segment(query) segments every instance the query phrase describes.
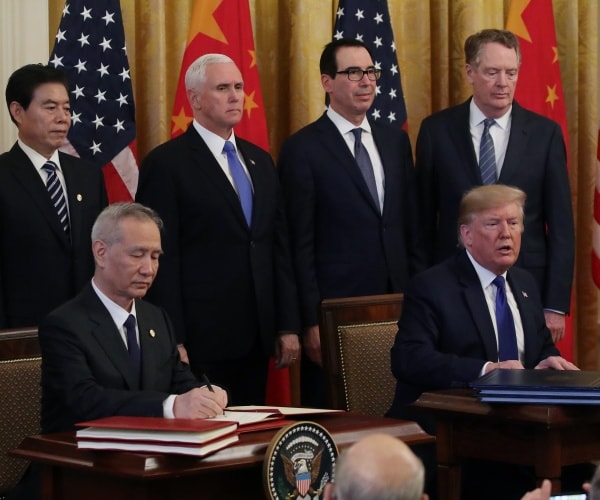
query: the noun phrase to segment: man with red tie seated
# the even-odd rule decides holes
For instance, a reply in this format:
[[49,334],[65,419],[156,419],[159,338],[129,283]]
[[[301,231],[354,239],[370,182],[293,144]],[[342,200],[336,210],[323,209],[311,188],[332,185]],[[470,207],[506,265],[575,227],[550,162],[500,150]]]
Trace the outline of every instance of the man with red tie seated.
[[417,420],[427,432],[434,433],[434,426],[428,415],[412,410],[408,405],[417,399],[423,391],[466,386],[480,376],[496,368],[576,370],[576,366],[560,356],[545,322],[544,313],[536,283],[528,272],[513,265],[519,256],[526,194],[518,188],[495,184],[475,188],[465,194],[461,202],[458,223],[458,235],[463,251],[413,278],[406,292],[397,335],[391,351],[391,369],[397,380],[395,398],[387,416]]

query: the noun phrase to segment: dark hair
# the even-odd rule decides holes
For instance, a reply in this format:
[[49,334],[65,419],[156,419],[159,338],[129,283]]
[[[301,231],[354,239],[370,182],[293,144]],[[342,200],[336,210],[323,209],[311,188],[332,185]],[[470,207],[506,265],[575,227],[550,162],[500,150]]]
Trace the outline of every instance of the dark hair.
[[361,41],[354,39],[343,38],[341,39],[332,41],[325,46],[320,59],[320,70],[321,74],[325,74],[335,78],[338,70],[336,56],[338,50],[343,47],[361,47],[367,50],[372,59],[372,54],[368,47]]
[[[10,115],[10,104],[17,101],[23,109],[27,110],[32,100],[34,92],[38,86],[47,83],[58,83],[64,85],[65,89],[69,92],[69,86],[67,76],[64,72],[51,66],[47,66],[40,64],[28,64],[14,71],[9,78],[7,83],[5,92],[6,102]],[[11,120],[16,123],[11,114]]]
[[471,35],[466,39],[464,47],[465,57],[466,63],[473,66],[479,66],[481,53],[483,46],[489,43],[498,43],[507,48],[515,50],[517,57],[517,64],[520,65],[521,61],[521,55],[519,42],[516,36],[511,32],[507,30],[491,29],[485,29]]

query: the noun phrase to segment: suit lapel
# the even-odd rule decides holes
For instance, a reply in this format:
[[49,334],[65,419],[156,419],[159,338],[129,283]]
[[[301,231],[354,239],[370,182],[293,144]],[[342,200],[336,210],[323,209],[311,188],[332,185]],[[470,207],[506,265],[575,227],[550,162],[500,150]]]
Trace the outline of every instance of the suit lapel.
[[[322,143],[322,147],[325,152],[334,156],[333,164],[340,165],[345,172],[349,175],[364,199],[379,216],[381,211],[373,199],[356,161],[347,144],[337,128],[325,113],[316,121],[316,128],[318,132],[317,138]],[[385,149],[382,145],[376,143],[381,156],[381,152]]]
[[52,205],[45,185],[35,168],[27,156],[16,143],[11,150],[10,154],[11,161],[10,168],[12,174],[18,182],[31,198],[33,202],[39,209],[43,218],[50,227],[61,244],[67,248],[70,246],[69,242]]
[[470,106],[471,98],[464,103],[455,108],[456,116],[456,120],[449,120],[447,124],[450,142],[456,145],[457,161],[456,168],[463,169],[465,174],[473,185],[482,185],[481,175],[474,148],[470,130]]
[[510,184],[512,179],[518,173],[522,163],[522,159],[525,155],[525,149],[527,146],[529,133],[523,108],[517,103],[513,101],[512,110],[510,134],[504,162],[501,169],[499,183]]
[[115,324],[109,312],[104,306],[92,288],[91,284],[87,284],[83,292],[89,314],[89,319],[95,326],[92,330],[92,334],[97,341],[100,348],[104,350],[107,356],[122,375],[126,381],[129,388],[133,390],[139,389],[139,385],[136,374],[130,361],[128,352],[122,337]]
[[522,325],[524,338],[525,366],[531,366],[535,364],[537,360],[535,359],[528,359],[528,353],[533,352],[537,352],[537,350],[532,348],[527,343],[532,341],[532,340],[528,333],[537,331],[536,330],[534,315],[530,313],[530,309],[531,305],[529,297],[528,291],[524,289],[516,276],[509,270],[507,274],[507,280],[510,286],[513,295],[517,304]]
[[482,341],[487,359],[492,360],[498,360],[497,342],[492,320],[490,316],[489,310],[481,284],[476,272],[467,255],[466,251],[462,251],[457,257],[457,271],[459,281],[464,288],[463,292],[466,305],[469,310],[477,329],[479,335]]

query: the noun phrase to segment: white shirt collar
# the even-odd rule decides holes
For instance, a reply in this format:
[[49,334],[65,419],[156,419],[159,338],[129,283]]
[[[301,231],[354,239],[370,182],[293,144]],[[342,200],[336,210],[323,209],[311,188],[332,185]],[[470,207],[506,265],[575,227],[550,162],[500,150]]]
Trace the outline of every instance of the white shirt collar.
[[[223,154],[223,148],[226,141],[222,137],[207,129],[194,119],[192,123],[195,129],[205,142],[212,153],[217,158]],[[237,146],[233,130],[231,134],[227,140],[233,143],[237,151]]]
[[[470,253],[467,249],[466,251],[467,255],[474,267],[480,281],[482,288],[485,289],[491,284],[496,277],[496,274],[480,265]],[[501,274],[506,280],[507,270]]]
[[329,118],[334,124],[338,129],[343,136],[356,128],[360,128],[367,133],[371,134],[371,129],[370,124],[366,116],[358,127],[349,121],[337,112],[330,106],[329,106],[326,113]]
[[18,144],[19,146],[27,156],[37,170],[41,170],[42,166],[48,161],[54,162],[60,172],[61,169],[60,166],[59,155],[58,150],[55,150],[51,157],[48,159],[24,143],[21,139],[17,139]]
[[[487,118],[482,111],[478,108],[473,99],[471,99],[469,111],[470,127],[476,127],[481,124],[483,120]],[[500,126],[504,130],[506,130],[508,126],[512,111],[512,104],[508,111],[502,116],[498,118],[495,118],[496,125]]]
[[107,309],[118,329],[122,329],[123,325],[130,314],[136,316],[135,300],[133,300],[132,308],[130,312],[124,309],[112,300],[99,289],[92,278],[91,282],[94,290],[100,300]]

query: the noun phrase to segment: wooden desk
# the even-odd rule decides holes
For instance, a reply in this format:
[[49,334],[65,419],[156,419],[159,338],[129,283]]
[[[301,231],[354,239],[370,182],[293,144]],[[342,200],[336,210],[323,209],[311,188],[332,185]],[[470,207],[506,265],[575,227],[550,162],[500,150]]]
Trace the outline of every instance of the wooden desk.
[[[262,463],[268,444],[278,430],[278,429],[242,434],[239,442],[203,459],[183,456],[104,451],[81,450],[77,448],[73,433],[30,436],[22,442],[12,454],[43,464],[43,499],[126,500],[224,498],[265,499],[262,481]],[[346,413],[345,414],[314,417],[309,419],[324,426],[332,435],[340,450],[371,433],[381,432],[398,437],[410,445],[430,442],[434,439],[413,422]]]
[[423,393],[413,406],[432,412],[436,421],[436,437],[439,500],[460,500],[461,458],[487,459],[520,465],[533,466],[539,484],[546,477],[552,481],[552,493],[558,493],[561,489],[561,467],[589,461],[600,458],[600,406],[576,406],[497,404],[492,405],[479,402],[471,390],[450,390]]

